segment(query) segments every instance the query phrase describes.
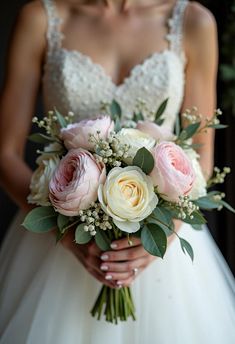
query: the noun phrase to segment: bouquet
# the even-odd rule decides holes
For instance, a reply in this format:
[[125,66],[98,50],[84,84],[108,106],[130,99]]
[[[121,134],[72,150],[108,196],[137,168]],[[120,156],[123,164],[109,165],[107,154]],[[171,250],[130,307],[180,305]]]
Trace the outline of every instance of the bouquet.
[[[102,251],[110,250],[112,241],[120,238],[127,237],[131,246],[131,236],[138,236],[143,246],[151,255],[163,258],[167,248],[167,237],[174,234],[180,239],[181,249],[193,259],[193,247],[175,231],[173,219],[180,219],[198,230],[206,221],[201,211],[205,209],[219,209],[225,207],[234,212],[233,208],[224,201],[224,194],[218,191],[208,191],[208,187],[223,181],[230,168],[224,168],[221,172],[217,167],[210,180],[206,182],[198,161],[199,157],[191,140],[194,135],[212,128],[223,128],[219,121],[220,110],[216,110],[213,117],[202,124],[201,118],[195,109],[187,110],[183,116],[185,124],[182,129],[178,118],[174,134],[162,125],[163,121],[162,117],[168,100],[164,101],[155,113],[155,121],[145,121],[140,107],[133,113],[132,120],[122,122],[122,109],[114,99],[111,104],[105,104],[96,118],[79,121],[74,121],[74,114],[70,112],[64,117],[55,109],[40,121],[36,116],[32,120],[46,132],[31,135],[30,139],[45,146],[43,150],[38,151],[37,168],[33,174],[30,187],[31,191],[27,201],[37,206],[26,215],[23,225],[26,229],[38,233],[42,233],[57,229],[57,242],[70,230],[74,231],[74,239],[77,244],[86,244],[93,239]],[[126,321],[129,317],[135,320],[135,309],[130,287],[112,288],[104,285],[91,311],[92,315],[100,319],[103,313],[108,322]]]

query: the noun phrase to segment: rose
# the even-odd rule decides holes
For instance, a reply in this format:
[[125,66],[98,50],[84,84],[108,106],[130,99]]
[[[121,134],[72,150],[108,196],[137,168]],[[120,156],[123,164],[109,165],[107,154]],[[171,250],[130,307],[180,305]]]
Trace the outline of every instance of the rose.
[[116,137],[122,145],[129,145],[130,147],[127,153],[128,157],[123,160],[129,165],[132,164],[132,161],[137,152],[140,148],[144,147],[149,150],[153,148],[155,144],[155,140],[147,134],[144,133],[137,129],[129,128],[123,128],[116,136]]
[[31,179],[30,186],[30,193],[27,199],[29,203],[38,205],[43,206],[50,206],[49,195],[49,183],[55,170],[57,167],[60,161],[59,157],[57,155],[47,154],[43,154],[37,158],[36,163],[37,161],[38,168],[34,172]]
[[168,128],[161,126],[158,125],[153,122],[149,121],[139,121],[137,124],[136,128],[141,131],[149,135],[157,141],[170,141],[174,140],[175,136],[174,135]]
[[65,145],[68,150],[75,148],[81,148],[93,151],[94,149],[94,143],[90,141],[90,135],[97,135],[97,131],[99,131],[99,138],[106,139],[114,128],[114,123],[109,116],[101,116],[95,119],[83,120],[77,123],[70,124],[65,128],[61,129],[61,138],[64,142]]
[[207,193],[206,187],[207,185],[205,177],[203,175],[202,170],[200,164],[198,160],[200,156],[197,153],[197,152],[192,149],[186,149],[185,152],[189,158],[192,164],[193,169],[195,173],[195,180],[192,188],[189,194],[190,198],[193,200],[195,200],[206,195]]
[[172,142],[163,142],[155,146],[152,152],[154,157],[155,163],[154,167],[150,175],[152,179],[154,184],[161,195],[163,199],[170,201],[175,202],[179,201],[179,196],[187,195],[190,191],[192,189],[195,178],[195,174],[191,163],[189,159],[186,154],[181,147]]
[[98,198],[105,213],[112,217],[115,225],[121,230],[129,233],[137,231],[140,227],[139,222],[151,214],[158,202],[158,198],[154,192],[153,184],[150,177],[145,175],[139,167],[133,166],[129,166],[124,168],[118,167],[113,168],[108,175],[105,184],[100,186],[98,192]]
[[105,171],[105,167],[103,163],[97,163],[94,157],[88,151],[81,149],[71,149],[61,161],[52,178],[49,185],[49,194],[50,200],[55,209],[60,213],[67,216],[77,216],[80,210],[87,209],[93,201],[97,201],[97,191],[100,183],[104,183],[106,174]]

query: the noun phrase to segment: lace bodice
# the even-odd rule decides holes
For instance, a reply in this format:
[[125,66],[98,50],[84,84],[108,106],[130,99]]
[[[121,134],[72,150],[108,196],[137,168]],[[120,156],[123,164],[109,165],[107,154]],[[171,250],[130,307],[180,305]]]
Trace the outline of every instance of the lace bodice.
[[69,111],[73,111],[76,117],[80,119],[95,116],[99,111],[102,102],[111,102],[113,98],[119,102],[123,109],[123,114],[125,119],[129,119],[139,99],[143,100],[147,103],[148,111],[143,110],[146,117],[151,111],[155,111],[162,101],[169,97],[169,101],[164,115],[165,117],[163,125],[171,129],[173,128],[175,118],[180,109],[182,103],[184,91],[184,75],[185,59],[184,52],[182,48],[182,38],[183,14],[187,4],[188,0],[177,0],[174,8],[172,17],[168,20],[169,30],[166,38],[169,42],[169,47],[162,52],[156,52],[144,60],[143,63],[136,65],[120,85],[116,85],[105,71],[102,66],[92,61],[90,57],[76,50],[68,50],[62,47],[62,35],[60,31],[61,20],[58,16],[53,0],[42,0],[44,4],[48,17],[48,28],[47,33],[48,47],[46,63],[44,67],[43,86],[43,90],[44,102],[46,110],[52,109],[56,106],[64,115]]

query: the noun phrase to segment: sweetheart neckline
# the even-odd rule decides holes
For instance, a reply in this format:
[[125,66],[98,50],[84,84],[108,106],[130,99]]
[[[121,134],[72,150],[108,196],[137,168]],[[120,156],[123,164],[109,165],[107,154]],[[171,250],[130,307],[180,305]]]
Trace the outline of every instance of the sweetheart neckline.
[[56,50],[58,51],[56,52],[60,51],[65,54],[69,54],[81,57],[94,67],[100,70],[104,77],[105,77],[109,80],[113,87],[117,90],[122,89],[131,78],[136,70],[141,69],[149,63],[155,58],[157,57],[161,57],[167,54],[171,54],[175,56],[181,60],[179,56],[173,51],[168,48],[166,48],[161,51],[157,51],[152,53],[148,56],[141,62],[133,66],[128,73],[126,77],[123,78],[122,82],[118,84],[114,82],[111,76],[100,63],[95,62],[92,57],[86,54],[79,51],[80,50],[70,49],[72,50],[62,47]]

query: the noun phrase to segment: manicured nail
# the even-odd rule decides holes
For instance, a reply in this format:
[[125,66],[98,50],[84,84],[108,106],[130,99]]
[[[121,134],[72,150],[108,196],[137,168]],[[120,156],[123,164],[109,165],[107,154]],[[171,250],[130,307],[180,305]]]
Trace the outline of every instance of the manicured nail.
[[108,258],[108,255],[104,254],[102,256],[101,254],[101,258],[100,256],[101,260],[108,260],[109,256]]
[[108,270],[108,266],[104,265],[101,265],[100,268],[102,271],[107,271]]
[[105,278],[107,280],[112,280],[113,277],[110,275],[106,275]]
[[118,281],[116,282],[118,286],[122,286],[122,281]]
[[115,243],[111,243],[110,247],[113,249],[116,249],[117,248],[117,244]]

